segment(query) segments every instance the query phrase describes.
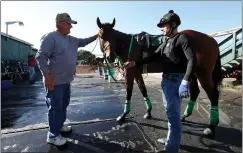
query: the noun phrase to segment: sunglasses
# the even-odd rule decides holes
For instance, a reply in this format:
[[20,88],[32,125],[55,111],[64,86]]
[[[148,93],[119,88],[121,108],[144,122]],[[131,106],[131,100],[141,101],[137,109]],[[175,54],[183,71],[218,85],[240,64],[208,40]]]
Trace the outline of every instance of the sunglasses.
[[59,21],[59,23],[63,24],[63,23],[67,25],[71,26],[71,23],[63,21]]
[[71,25],[71,23],[67,22],[62,22],[69,25]]

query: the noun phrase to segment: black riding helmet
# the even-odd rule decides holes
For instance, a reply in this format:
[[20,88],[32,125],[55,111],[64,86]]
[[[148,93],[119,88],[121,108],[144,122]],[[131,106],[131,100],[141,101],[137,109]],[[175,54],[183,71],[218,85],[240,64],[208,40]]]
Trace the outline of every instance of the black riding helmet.
[[159,27],[160,27],[164,24],[167,23],[171,23],[175,22],[175,23],[178,27],[181,23],[180,17],[175,13],[173,12],[175,11],[171,10],[166,14],[165,14],[157,25]]

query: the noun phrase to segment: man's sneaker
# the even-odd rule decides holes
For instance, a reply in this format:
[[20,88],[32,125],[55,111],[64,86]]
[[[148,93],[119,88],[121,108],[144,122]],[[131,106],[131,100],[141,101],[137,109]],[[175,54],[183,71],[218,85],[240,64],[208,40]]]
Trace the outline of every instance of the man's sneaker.
[[157,140],[159,142],[163,144],[164,144],[168,141],[167,140],[166,138],[161,138]]
[[60,135],[54,138],[47,138],[47,143],[53,144],[57,146],[61,146],[65,144],[67,141],[65,138]]
[[63,127],[59,130],[62,132],[70,132],[72,130],[71,126],[63,125]]

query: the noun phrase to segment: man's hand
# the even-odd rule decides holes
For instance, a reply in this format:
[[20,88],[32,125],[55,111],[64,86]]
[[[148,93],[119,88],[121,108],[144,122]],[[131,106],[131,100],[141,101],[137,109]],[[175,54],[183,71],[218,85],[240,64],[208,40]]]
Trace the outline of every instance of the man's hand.
[[179,88],[179,95],[181,98],[185,98],[189,97],[189,93],[188,84],[190,82],[183,80]]
[[131,67],[134,67],[135,65],[135,61],[130,61],[132,62],[128,61],[124,63],[124,68],[127,69]]
[[97,37],[101,37],[102,36],[104,32],[103,29],[100,29],[98,33],[97,32]]
[[46,73],[45,75],[44,73],[44,86],[51,91],[54,90],[54,78],[50,73]]

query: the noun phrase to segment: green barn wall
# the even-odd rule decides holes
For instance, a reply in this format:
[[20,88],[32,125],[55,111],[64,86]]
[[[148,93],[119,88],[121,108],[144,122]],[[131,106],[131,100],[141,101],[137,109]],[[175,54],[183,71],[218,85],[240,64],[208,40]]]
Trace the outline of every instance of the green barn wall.
[[28,45],[19,41],[9,38],[5,36],[1,35],[1,61],[12,60],[23,60],[27,61],[28,57],[28,54],[30,54],[32,50],[32,49],[31,45]]

